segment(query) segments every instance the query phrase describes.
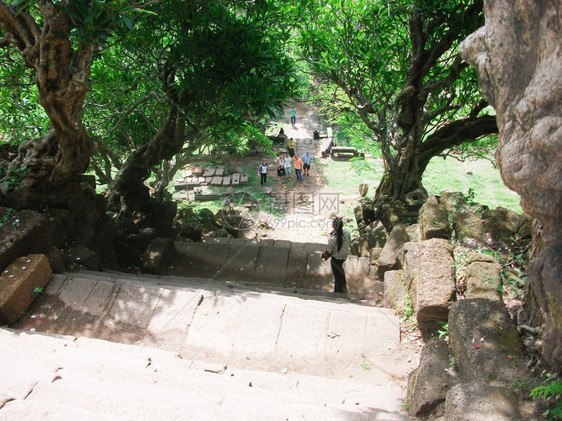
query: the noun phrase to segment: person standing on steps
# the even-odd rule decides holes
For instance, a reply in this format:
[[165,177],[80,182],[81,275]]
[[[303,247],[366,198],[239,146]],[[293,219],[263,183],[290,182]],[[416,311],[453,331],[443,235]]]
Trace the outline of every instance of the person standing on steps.
[[295,151],[296,143],[294,139],[292,138],[290,138],[290,139],[287,146],[288,147],[288,151],[291,158],[295,155]]
[[262,185],[266,184],[267,175],[268,169],[268,165],[266,161],[264,160],[263,160],[258,169],[258,172],[260,176],[260,185]]
[[302,176],[303,160],[298,155],[294,155],[292,158],[293,160],[293,164],[295,171],[297,182],[301,182],[303,181]]
[[351,241],[350,232],[346,229],[343,228],[343,222],[341,218],[337,218],[333,220],[332,229],[326,250],[322,253],[322,258],[326,260],[331,257],[331,266],[334,277],[334,293],[342,293],[346,291],[346,278],[343,266],[344,262],[351,253],[350,246]]
[[292,165],[293,165],[291,157],[289,155],[285,155],[284,160],[284,169],[285,167],[286,176],[290,178],[292,175]]
[[292,107],[289,111],[290,117],[290,121],[292,126],[294,126],[296,123],[296,110],[293,108]]
[[304,164],[303,165],[303,172],[305,176],[309,176],[309,172],[312,160],[314,159],[314,155],[313,157],[308,151],[301,157],[302,159]]

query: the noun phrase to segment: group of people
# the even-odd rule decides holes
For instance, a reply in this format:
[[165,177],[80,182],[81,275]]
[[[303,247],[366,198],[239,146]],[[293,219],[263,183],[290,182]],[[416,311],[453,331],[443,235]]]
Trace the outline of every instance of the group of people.
[[[288,153],[280,157],[278,162],[277,173],[280,176],[292,177],[293,169],[294,169],[297,182],[303,182],[303,176],[309,176],[311,165],[315,157],[307,151],[305,154],[300,157],[294,153],[295,141],[291,138],[288,144]],[[258,169],[258,173],[260,176],[260,183],[262,186],[266,183],[268,171],[268,165],[265,159],[263,160]]]

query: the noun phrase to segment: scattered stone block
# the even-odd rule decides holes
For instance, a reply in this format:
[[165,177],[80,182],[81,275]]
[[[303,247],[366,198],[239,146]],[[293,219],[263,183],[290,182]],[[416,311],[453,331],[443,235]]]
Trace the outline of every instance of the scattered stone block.
[[451,421],[482,421],[484,413],[486,419],[497,421],[511,421],[521,419],[517,406],[517,396],[513,391],[506,387],[495,387],[482,383],[464,383],[455,385],[446,395],[445,408],[445,419]]
[[351,246],[351,252],[353,255],[366,257],[370,256],[370,253],[367,239],[363,236],[352,239],[350,246]]
[[448,313],[454,297],[456,289],[454,267],[454,259],[452,253],[453,249],[450,243],[444,239],[431,239],[419,243],[419,270],[416,283],[412,283],[409,292],[416,311],[417,320],[421,323],[447,320]]
[[219,186],[223,184],[223,177],[221,176],[217,176],[213,177],[210,183],[212,185]]
[[215,174],[215,169],[213,168],[209,168],[205,170],[203,174],[203,177],[213,177]]
[[222,185],[225,186],[229,186],[231,183],[231,177],[229,176],[225,176],[224,178],[223,176],[223,181]]
[[396,309],[398,313],[402,313],[403,309],[401,303],[405,301],[408,293],[403,281],[404,271],[402,270],[394,270],[385,272],[384,277],[384,306],[390,308]]
[[452,387],[455,381],[449,371],[449,353],[447,343],[441,338],[432,338],[425,345],[422,351],[418,368],[411,373],[408,380],[408,394],[409,409],[410,413],[417,417],[428,414],[438,405],[445,401],[447,391]]
[[521,351],[522,347],[517,330],[503,302],[499,300],[490,300],[482,298],[476,298],[457,301],[451,306],[448,321],[448,327],[451,350],[459,366],[459,372],[464,382],[482,381],[494,385],[508,385],[519,377],[525,375],[526,369],[524,357]]
[[432,195],[428,199],[420,209],[419,212],[419,222],[423,239],[426,240],[433,238],[441,238],[445,239],[449,238],[449,228],[447,208],[443,205],[439,204],[436,197]]
[[[467,276],[466,283],[467,287],[465,296],[468,298],[487,298],[493,300],[500,300],[499,286],[501,281],[500,274],[502,268],[500,264],[494,261],[492,256],[474,253],[470,257],[467,269]],[[483,256],[480,262],[478,256]]]
[[376,247],[384,247],[388,238],[388,234],[381,221],[374,221],[368,225],[365,230],[365,236],[367,239],[369,249]]
[[11,324],[17,321],[20,317],[21,313],[26,311],[32,303],[39,291],[38,288],[42,290],[49,281],[52,274],[50,266],[47,257],[41,254],[31,254],[17,259],[6,268],[0,276],[0,324]]
[[217,167],[215,171],[215,176],[223,176],[224,174],[224,167]]
[[378,261],[378,273],[380,278],[383,278],[384,273],[389,270],[395,269],[397,265],[397,257],[403,246],[408,240],[408,236],[406,230],[406,226],[403,224],[397,224],[392,230],[384,246]]
[[240,184],[241,174],[239,173],[234,173],[232,176],[232,180],[231,184],[234,186],[238,186]]
[[244,173],[242,173],[240,177],[240,184],[243,185],[248,184],[248,174]]

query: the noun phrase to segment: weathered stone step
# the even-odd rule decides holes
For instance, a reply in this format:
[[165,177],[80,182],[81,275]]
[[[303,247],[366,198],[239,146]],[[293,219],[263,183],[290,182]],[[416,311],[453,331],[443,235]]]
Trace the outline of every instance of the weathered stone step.
[[[18,326],[22,328],[41,330],[44,322],[48,328],[47,332],[60,333],[86,332],[89,336],[175,351],[184,358],[219,363],[225,362],[246,368],[252,364],[255,369],[267,370],[271,361],[294,366],[295,371],[308,375],[319,369],[329,371],[331,377],[346,373],[347,361],[355,358],[372,360],[373,369],[382,369],[400,342],[399,320],[389,310],[340,300],[321,300],[283,294],[259,293],[247,290],[212,289],[203,280],[197,289],[181,289],[151,285],[154,276],[144,283],[140,280],[133,282],[111,279],[100,280],[88,278],[79,274],[56,275],[47,287],[40,303]],[[391,376],[385,375],[378,379],[380,385],[392,380]]]
[[[81,338],[71,342],[65,337],[49,341],[48,335],[17,333],[6,334],[0,330],[0,334],[11,350],[21,355],[21,362],[14,364],[14,369],[21,369],[22,373],[31,373],[31,369],[26,370],[24,365],[58,366],[54,379],[38,375],[38,383],[25,401],[17,397],[0,409],[0,419],[31,419],[32,413],[41,414],[40,419],[60,419],[60,413],[66,416],[81,415],[87,420],[96,418],[91,414],[99,414],[101,420],[109,416],[119,419],[201,419],[288,419],[304,416],[308,419],[365,419],[375,411],[388,414],[387,419],[406,419],[399,410],[401,394],[400,389],[294,374],[283,374],[220,368],[207,363],[182,360],[169,353],[159,350],[112,343],[94,339]],[[37,349],[28,349],[35,338],[42,345]],[[153,355],[149,361],[145,355]],[[101,367],[95,369],[98,361]]]

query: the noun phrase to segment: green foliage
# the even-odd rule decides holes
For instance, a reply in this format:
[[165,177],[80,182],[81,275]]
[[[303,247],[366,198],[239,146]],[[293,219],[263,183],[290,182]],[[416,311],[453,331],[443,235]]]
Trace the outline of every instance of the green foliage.
[[7,174],[6,174],[5,178],[7,182],[7,190],[12,191],[18,187],[21,183],[23,177],[29,173],[28,169],[24,167],[19,167]]
[[449,336],[448,327],[448,322],[446,321],[439,321],[438,324],[441,325],[441,329],[438,330],[438,332],[439,338],[443,338],[446,340],[448,340]]
[[44,291],[44,289],[40,287],[36,287],[32,290],[31,295],[34,297],[41,295]]
[[531,391],[530,396],[535,399],[541,399],[552,406],[544,414],[547,420],[558,420],[562,419],[562,381],[557,379],[552,381],[546,385],[536,387]]
[[399,304],[402,308],[402,315],[401,320],[404,322],[411,322],[414,318],[415,320],[415,310],[410,295],[407,295],[406,299],[400,302],[399,303]]
[[360,368],[364,371],[372,370],[370,369],[372,368],[370,364],[371,363],[366,362],[362,362],[364,363],[361,363]]
[[6,208],[4,215],[0,218],[0,226],[4,225],[5,224],[10,220],[13,215],[17,213],[17,212],[15,209],[11,208]]

